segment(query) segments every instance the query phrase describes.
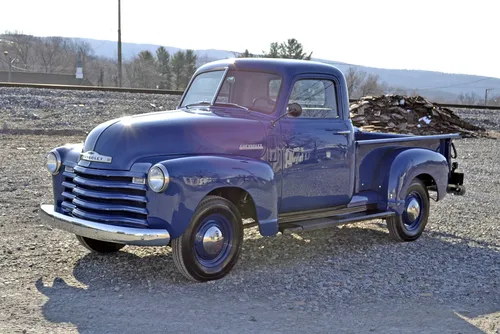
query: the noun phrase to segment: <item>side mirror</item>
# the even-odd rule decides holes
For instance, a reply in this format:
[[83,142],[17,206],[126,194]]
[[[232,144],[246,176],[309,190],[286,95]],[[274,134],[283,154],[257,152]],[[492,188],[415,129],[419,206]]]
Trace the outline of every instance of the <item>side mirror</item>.
[[299,117],[302,113],[302,108],[300,104],[296,103],[289,103],[287,107],[287,112],[283,114],[270,123],[274,127],[277,121],[288,115],[290,115],[293,117]]
[[293,117],[297,117],[301,116],[303,110],[302,109],[301,105],[297,103],[289,103],[287,107],[287,114],[288,114]]

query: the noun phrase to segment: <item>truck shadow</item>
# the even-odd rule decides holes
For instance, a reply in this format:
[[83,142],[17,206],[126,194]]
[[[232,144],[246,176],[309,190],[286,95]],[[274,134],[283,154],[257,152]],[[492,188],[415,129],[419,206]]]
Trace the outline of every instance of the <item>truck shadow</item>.
[[[319,301],[319,308],[325,307],[325,313],[331,315],[324,326],[341,325],[340,315],[330,304],[337,305],[339,297],[347,300],[356,300],[372,291],[377,298],[365,302],[374,304],[369,308],[375,310],[386,307],[387,303],[407,303],[416,307],[426,302],[443,311],[441,318],[433,320],[462,332],[481,332],[464,320],[500,311],[498,267],[499,251],[486,247],[471,248],[468,241],[450,243],[430,231],[417,242],[404,244],[392,242],[385,231],[375,228],[365,228],[353,226],[271,238],[259,238],[252,231],[245,241],[242,257],[232,273],[222,280],[203,284],[188,282],[176,270],[170,252],[164,248],[149,249],[127,248],[117,254],[106,257],[88,253],[74,265],[73,277],[87,287],[70,286],[61,277],[45,283],[41,277],[34,285],[48,300],[43,306],[43,317],[52,322],[70,322],[80,331],[99,332],[158,332],[173,329],[166,324],[175,322],[181,332],[239,329],[225,323],[216,328],[210,320],[216,311],[236,314],[246,321],[249,314],[258,314],[262,317],[267,316],[254,311],[264,305],[270,305],[267,315],[275,314],[277,320],[288,313],[296,319],[294,330],[311,321],[311,315],[302,317],[297,311],[297,299],[287,289],[288,283],[305,288],[306,299]],[[363,332],[373,328],[391,330],[386,324],[366,322],[351,325]],[[474,259],[480,261],[491,259],[493,267],[489,273],[476,271]],[[390,287],[412,281],[413,287],[403,294],[392,294]],[[460,293],[465,293],[476,305],[459,305]],[[442,263],[441,256],[449,257],[453,265],[436,270]],[[182,325],[190,322],[188,314],[200,320],[183,329]],[[267,287],[272,286],[272,290],[258,291],[264,279]],[[451,274],[463,277],[463,281],[450,281]],[[280,332],[293,324],[283,323]],[[217,311],[206,305],[218,304]],[[407,261],[415,261],[416,266],[408,265]],[[432,270],[419,268],[424,265]],[[317,318],[318,323],[326,320]]]

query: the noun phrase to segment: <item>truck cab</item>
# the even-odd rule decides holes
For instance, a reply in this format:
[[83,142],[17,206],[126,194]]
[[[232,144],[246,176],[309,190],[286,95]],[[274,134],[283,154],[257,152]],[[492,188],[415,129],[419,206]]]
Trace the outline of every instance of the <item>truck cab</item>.
[[354,128],[349,118],[349,101],[345,79],[341,71],[330,65],[307,60],[262,59],[228,59],[203,65],[195,73],[175,110],[125,117],[100,124],[89,133],[83,145],[68,145],[54,149],[47,155],[47,167],[52,175],[54,203],[42,205],[40,213],[44,221],[58,228],[74,233],[82,244],[92,251],[103,253],[119,251],[126,244],[148,246],[170,245],[177,268],[188,278],[199,281],[218,279],[228,274],[236,263],[241,250],[244,228],[257,225],[262,236],[272,236],[280,232],[310,230],[370,219],[386,219],[390,236],[399,241],[414,241],[423,233],[429,214],[429,192],[434,192],[438,201],[449,192],[464,194],[463,173],[456,173],[457,163],[451,161],[454,154],[453,139],[459,135],[418,136],[361,132]]

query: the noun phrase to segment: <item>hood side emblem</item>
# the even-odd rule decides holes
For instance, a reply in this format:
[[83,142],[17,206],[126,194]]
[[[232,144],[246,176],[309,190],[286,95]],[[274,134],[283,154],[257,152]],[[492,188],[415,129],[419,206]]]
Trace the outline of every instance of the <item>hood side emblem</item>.
[[263,149],[263,145],[261,144],[242,144],[239,146],[239,150],[261,150]]
[[92,162],[111,163],[112,161],[112,157],[101,155],[99,153],[92,151],[88,151],[80,154],[80,159],[83,160]]

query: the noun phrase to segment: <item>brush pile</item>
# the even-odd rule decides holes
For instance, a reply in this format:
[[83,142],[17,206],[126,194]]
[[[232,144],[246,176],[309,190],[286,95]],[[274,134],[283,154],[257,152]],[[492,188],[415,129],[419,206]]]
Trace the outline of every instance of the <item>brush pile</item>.
[[383,95],[379,96],[367,96],[350,105],[350,112],[352,123],[363,131],[374,132],[387,132],[420,135],[450,133],[458,133],[465,137],[488,137],[488,134],[483,127],[477,126],[463,120],[450,109],[432,103],[420,96]]

